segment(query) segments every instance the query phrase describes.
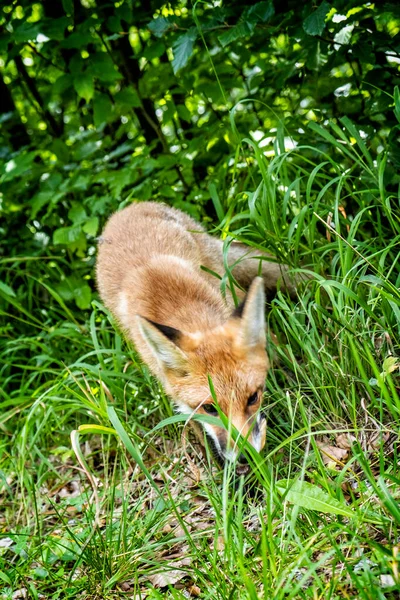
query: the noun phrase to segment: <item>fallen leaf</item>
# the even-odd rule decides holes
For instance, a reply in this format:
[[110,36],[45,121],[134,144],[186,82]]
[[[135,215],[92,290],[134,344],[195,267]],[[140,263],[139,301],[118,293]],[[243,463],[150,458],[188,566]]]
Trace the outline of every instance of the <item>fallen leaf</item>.
[[323,461],[326,466],[331,469],[337,469],[338,466],[344,462],[348,455],[348,450],[334,446],[328,444],[324,442],[316,441],[317,445],[321,452]]
[[379,450],[381,446],[385,444],[388,440],[391,434],[387,431],[383,432],[379,430],[369,436],[367,440],[367,452],[375,452]]
[[0,548],[7,548],[11,546],[14,542],[11,538],[7,537],[3,538],[0,538]]
[[21,599],[28,598],[28,593],[26,588],[22,588],[18,590],[17,590],[13,593],[12,598],[13,600],[17,600]]
[[400,367],[400,363],[396,357],[392,356],[389,356],[384,360],[383,365],[383,372],[380,374],[384,377],[399,369]]
[[385,588],[386,587],[391,587],[396,585],[396,583],[392,575],[388,574],[381,574],[380,577],[381,586]]
[[[185,529],[179,524],[178,526],[173,529],[173,534],[175,538],[184,538],[186,534]],[[191,531],[191,527],[187,527],[188,531]]]
[[131,591],[131,587],[129,583],[130,582],[123,582],[119,584],[120,589],[125,592],[130,591]]
[[64,498],[73,498],[78,496],[82,493],[82,489],[80,483],[76,480],[71,480],[64,485],[58,490],[57,495],[57,500]]
[[191,563],[191,558],[186,558],[181,560],[174,563],[175,568],[164,572],[149,576],[148,579],[155,587],[161,588],[165,587],[169,585],[173,585],[188,575],[188,573],[185,569],[181,568],[187,566]]
[[188,589],[189,594],[192,596],[199,597],[201,594],[201,589],[196,585],[191,585]]
[[352,446],[357,440],[355,436],[351,434],[347,433],[342,433],[336,436],[335,440],[337,447],[346,450],[350,450]]

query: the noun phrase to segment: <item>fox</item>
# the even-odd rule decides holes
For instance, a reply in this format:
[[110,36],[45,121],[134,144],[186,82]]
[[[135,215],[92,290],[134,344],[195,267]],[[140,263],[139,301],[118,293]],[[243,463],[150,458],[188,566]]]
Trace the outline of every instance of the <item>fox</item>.
[[[161,383],[179,413],[218,415],[209,384],[211,378],[219,408],[239,432],[258,452],[263,449],[266,439],[266,421],[261,409],[266,377],[270,366],[266,349],[265,292],[276,291],[279,285],[293,295],[293,287],[285,265],[267,261],[270,257],[239,243],[232,243],[227,254],[233,277],[247,293],[238,291],[241,302],[236,308],[231,293],[224,299],[220,290],[220,279],[224,274],[223,241],[207,233],[206,229],[186,213],[157,201],[131,203],[110,217],[99,239],[96,274],[100,297],[138,352],[142,360]],[[245,474],[248,470],[247,461],[225,428],[202,422],[200,426],[194,423],[194,430],[204,442],[204,432],[219,463],[234,462],[236,471]]]

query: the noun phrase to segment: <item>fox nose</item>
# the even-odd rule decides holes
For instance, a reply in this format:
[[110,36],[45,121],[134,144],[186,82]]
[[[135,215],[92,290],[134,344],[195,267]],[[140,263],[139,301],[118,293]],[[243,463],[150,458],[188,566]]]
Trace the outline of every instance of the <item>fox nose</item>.
[[247,460],[244,454],[242,452],[238,457],[237,462],[242,465],[245,464],[247,464]]
[[250,468],[245,456],[242,454],[240,454],[237,460],[236,469],[236,474],[240,476],[243,475],[247,475],[250,469]]

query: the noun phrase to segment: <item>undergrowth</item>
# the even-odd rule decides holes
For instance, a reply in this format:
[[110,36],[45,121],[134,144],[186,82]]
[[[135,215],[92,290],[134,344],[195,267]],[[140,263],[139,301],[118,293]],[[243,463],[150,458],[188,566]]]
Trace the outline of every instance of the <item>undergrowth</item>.
[[[273,152],[267,157],[252,139],[240,140],[234,169],[248,169],[247,191],[237,193],[233,182],[225,198],[212,194],[218,221],[212,231],[226,240],[237,239],[269,252],[304,279],[294,300],[279,291],[268,307],[268,349],[273,366],[267,378],[264,406],[268,424],[267,447],[261,455],[247,448],[252,471],[247,481],[236,481],[228,467],[221,473],[188,438],[184,415],[174,416],[169,399],[122,337],[114,321],[96,299],[88,312],[79,311],[61,297],[52,283],[65,266],[66,256],[2,258],[2,299],[0,485],[1,502],[0,575],[1,598],[136,598],[273,599],[321,598],[394,599],[399,597],[400,475],[398,465],[400,297],[400,213],[396,182],[387,183],[385,153],[374,157],[353,124],[345,119],[314,129],[330,149],[325,153],[299,144],[286,151],[283,127],[277,133]],[[233,281],[228,271],[221,288]]]

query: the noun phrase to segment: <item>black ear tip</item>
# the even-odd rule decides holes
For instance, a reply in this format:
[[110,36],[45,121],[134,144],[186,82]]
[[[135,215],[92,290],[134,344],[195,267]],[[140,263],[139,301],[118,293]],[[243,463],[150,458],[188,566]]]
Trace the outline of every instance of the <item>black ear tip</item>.
[[178,330],[172,327],[165,325],[160,324],[149,319],[146,320],[150,323],[155,327],[164,335],[171,341],[174,343],[178,342],[181,336],[181,332]]

